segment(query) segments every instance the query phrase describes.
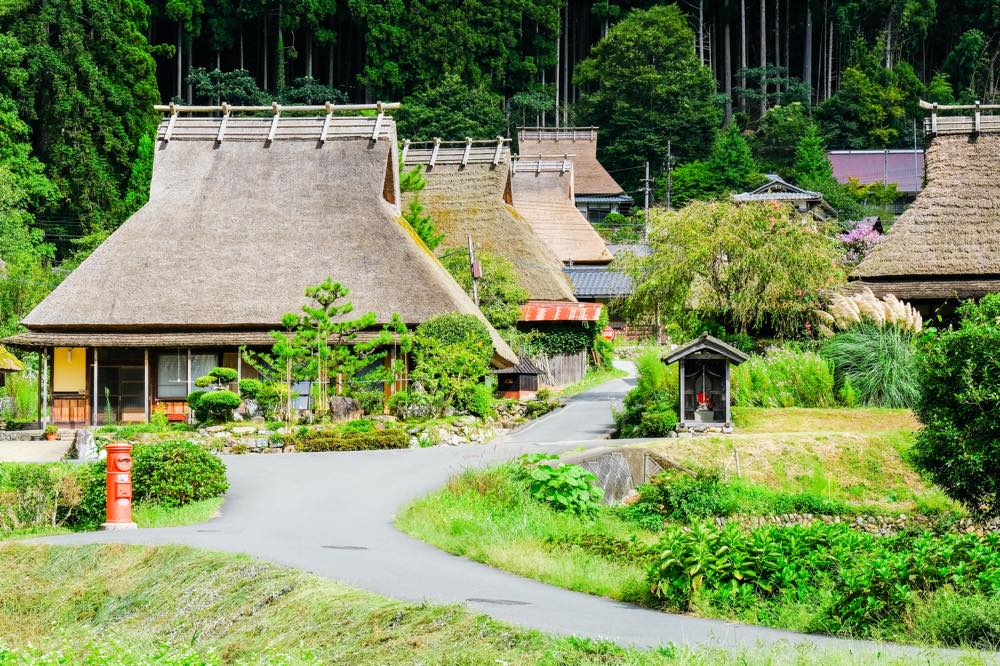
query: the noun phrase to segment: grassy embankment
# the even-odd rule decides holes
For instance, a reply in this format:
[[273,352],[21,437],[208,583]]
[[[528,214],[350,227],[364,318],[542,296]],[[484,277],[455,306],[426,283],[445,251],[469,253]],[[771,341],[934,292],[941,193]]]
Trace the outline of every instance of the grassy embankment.
[[173,664],[299,663],[446,664],[637,664],[685,664],[711,666],[733,663],[753,664],[927,664],[927,658],[893,658],[882,655],[852,656],[845,652],[792,650],[785,646],[735,655],[709,648],[695,652],[671,647],[645,652],[627,650],[605,642],[556,637],[512,627],[459,607],[397,602],[306,573],[239,556],[178,547],[100,546],[56,547],[3,544],[0,553],[0,664]]

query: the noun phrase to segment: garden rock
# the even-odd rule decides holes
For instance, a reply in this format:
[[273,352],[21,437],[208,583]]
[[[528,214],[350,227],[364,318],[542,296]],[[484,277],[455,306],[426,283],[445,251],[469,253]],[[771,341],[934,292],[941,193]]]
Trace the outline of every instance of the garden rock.
[[339,421],[354,420],[363,417],[363,410],[359,402],[353,398],[341,396],[330,397],[329,404],[330,415],[332,419]]

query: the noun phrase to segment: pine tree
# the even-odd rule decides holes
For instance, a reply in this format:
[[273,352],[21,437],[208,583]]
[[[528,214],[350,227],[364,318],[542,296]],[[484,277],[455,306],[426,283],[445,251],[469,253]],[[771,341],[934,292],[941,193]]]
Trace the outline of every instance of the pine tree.
[[810,125],[797,145],[792,177],[799,183],[822,183],[834,180],[832,166],[829,160],[823,140],[815,125]]
[[759,183],[762,178],[759,166],[753,157],[749,144],[735,125],[731,125],[717,135],[707,162],[717,192],[737,192],[746,190]]
[[403,217],[410,225],[427,247],[432,250],[436,248],[445,236],[436,234],[436,229],[432,217],[424,212],[424,207],[420,202],[418,197],[414,197],[410,201],[406,209],[403,213]]

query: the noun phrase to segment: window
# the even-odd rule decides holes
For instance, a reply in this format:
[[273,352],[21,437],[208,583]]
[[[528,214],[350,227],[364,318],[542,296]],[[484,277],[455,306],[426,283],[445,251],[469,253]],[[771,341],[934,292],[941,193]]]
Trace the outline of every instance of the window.
[[606,216],[612,212],[610,204],[605,206],[590,205],[587,212],[588,220],[593,224],[598,224],[603,223]]
[[[161,399],[165,398],[186,399],[188,392],[187,360],[188,356],[186,350],[177,350],[176,352],[159,354],[157,368],[157,396]],[[192,387],[194,379],[207,374],[218,365],[217,354],[191,353],[191,359]]]

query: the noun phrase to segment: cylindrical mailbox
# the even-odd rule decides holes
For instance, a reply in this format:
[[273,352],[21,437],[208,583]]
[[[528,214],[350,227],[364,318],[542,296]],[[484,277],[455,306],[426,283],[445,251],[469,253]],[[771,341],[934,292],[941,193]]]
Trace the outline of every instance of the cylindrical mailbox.
[[132,521],[132,479],[131,475],[132,463],[131,451],[133,445],[126,443],[113,443],[106,446],[107,459],[106,476],[106,511],[107,521],[100,526],[106,530],[136,529],[137,525]]

